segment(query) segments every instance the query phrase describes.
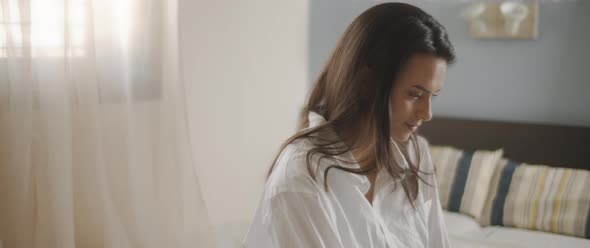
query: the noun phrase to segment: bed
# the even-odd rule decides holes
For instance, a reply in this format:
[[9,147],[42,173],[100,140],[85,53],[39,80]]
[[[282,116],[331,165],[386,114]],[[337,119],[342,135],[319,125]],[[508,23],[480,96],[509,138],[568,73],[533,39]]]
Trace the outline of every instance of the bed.
[[[450,146],[465,149],[485,149],[490,150],[503,149],[504,157],[527,163],[585,170],[590,170],[590,163],[586,156],[590,142],[590,128],[582,127],[513,123],[493,121],[470,120],[453,118],[436,118],[421,128],[420,134],[428,139],[431,145],[440,146]],[[539,231],[493,225],[482,227],[477,220],[464,214],[446,211],[444,213],[450,239],[453,247],[527,247],[544,248],[555,247],[566,248],[590,247],[590,239]]]

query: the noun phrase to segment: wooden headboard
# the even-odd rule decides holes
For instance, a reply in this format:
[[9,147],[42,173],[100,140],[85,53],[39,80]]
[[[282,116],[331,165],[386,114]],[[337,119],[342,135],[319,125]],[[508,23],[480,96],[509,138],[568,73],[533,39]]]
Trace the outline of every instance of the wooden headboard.
[[420,134],[428,139],[431,145],[446,145],[464,149],[493,149],[504,148],[504,157],[513,160],[530,164],[540,164],[558,167],[576,168],[590,170],[590,127],[577,127],[550,125],[529,124],[488,121],[471,120],[437,117],[421,127]]

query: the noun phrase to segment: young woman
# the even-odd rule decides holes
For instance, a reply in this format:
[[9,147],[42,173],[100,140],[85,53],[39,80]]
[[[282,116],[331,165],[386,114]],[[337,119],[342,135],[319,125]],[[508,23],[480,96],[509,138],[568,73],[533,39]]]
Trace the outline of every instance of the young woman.
[[443,87],[447,65],[454,60],[454,52],[443,26],[419,8],[404,3],[384,3],[368,9],[353,21],[344,33],[316,82],[309,99],[302,129],[286,141],[270,169],[264,192],[243,245],[254,248],[279,247],[324,247],[328,248],[351,247],[367,248],[384,247],[449,247],[447,235],[438,196],[433,168],[426,141],[416,134],[417,128],[432,118],[431,104],[433,99]]

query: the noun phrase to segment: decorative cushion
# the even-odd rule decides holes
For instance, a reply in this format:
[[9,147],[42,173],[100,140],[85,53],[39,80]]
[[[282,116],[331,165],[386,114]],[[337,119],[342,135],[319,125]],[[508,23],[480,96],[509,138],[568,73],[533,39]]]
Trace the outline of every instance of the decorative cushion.
[[479,223],[483,225],[497,225],[514,227],[570,235],[590,239],[590,171],[583,170],[552,167],[541,165],[520,164],[514,161],[501,159],[492,178],[488,199]]
[[492,151],[480,150],[473,151],[461,150],[451,147],[431,146],[431,155],[435,170],[439,191],[439,195],[443,209],[452,212],[459,212],[468,215],[477,219],[481,218],[482,211],[488,194],[491,177],[498,162],[501,159],[503,151],[501,150]]

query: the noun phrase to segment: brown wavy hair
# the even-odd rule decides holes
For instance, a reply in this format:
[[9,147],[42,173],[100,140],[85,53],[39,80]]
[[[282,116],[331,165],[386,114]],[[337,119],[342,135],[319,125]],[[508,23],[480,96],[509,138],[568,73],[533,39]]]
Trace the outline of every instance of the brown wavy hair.
[[[369,140],[371,154],[365,157],[357,158],[359,163],[371,161],[371,166],[367,168],[351,169],[334,164],[327,167],[324,174],[324,186],[326,191],[328,170],[334,168],[357,174],[365,175],[376,169],[384,168],[395,179],[399,181],[412,205],[418,193],[418,179],[424,181],[418,173],[425,173],[419,169],[420,146],[415,133],[409,137],[419,158],[415,164],[408,160],[409,168],[405,169],[396,163],[391,146],[389,105],[393,87],[398,74],[413,54],[428,54],[444,59],[449,64],[455,60],[454,49],[450,42],[444,27],[431,16],[417,7],[402,3],[383,3],[370,8],[357,17],[349,26],[339,40],[329,59],[315,82],[304,111],[300,130],[284,142],[280,149],[281,152],[289,143],[306,138],[314,147],[307,152],[306,160],[308,172],[314,178],[319,166],[314,169],[312,165],[312,157],[319,154],[319,160],[326,159],[347,163],[355,163],[351,161],[342,161],[335,157],[360,147],[360,140]],[[316,127],[309,128],[308,112],[314,112],[324,117],[326,122]],[[269,177],[280,155],[279,151],[267,175]],[[366,130],[366,132],[350,132],[350,130]]]

